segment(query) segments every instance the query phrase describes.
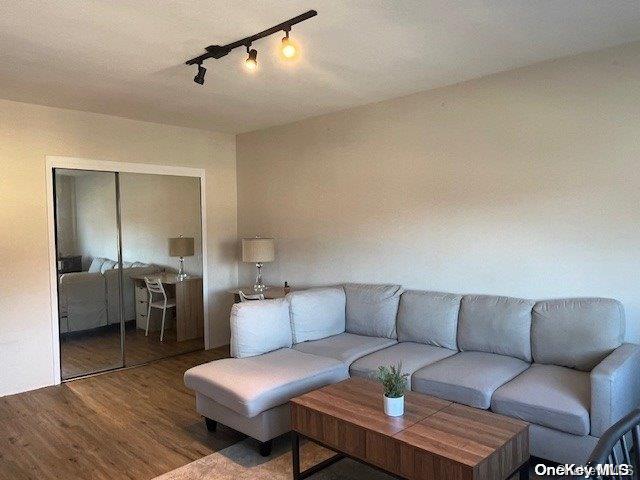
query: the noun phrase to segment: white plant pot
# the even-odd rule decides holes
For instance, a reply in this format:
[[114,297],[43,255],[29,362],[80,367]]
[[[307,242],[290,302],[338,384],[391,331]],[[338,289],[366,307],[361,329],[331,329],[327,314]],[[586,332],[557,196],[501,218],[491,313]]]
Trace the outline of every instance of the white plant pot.
[[383,395],[384,407],[384,411],[386,415],[393,417],[402,416],[404,413],[404,396],[395,398],[390,398]]

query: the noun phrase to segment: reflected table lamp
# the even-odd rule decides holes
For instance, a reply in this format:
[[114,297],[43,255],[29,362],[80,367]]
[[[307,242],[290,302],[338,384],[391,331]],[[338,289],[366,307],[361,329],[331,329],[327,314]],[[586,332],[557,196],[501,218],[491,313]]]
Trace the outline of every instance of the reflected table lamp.
[[263,263],[272,262],[275,258],[274,238],[266,238],[256,237],[254,238],[242,238],[242,261],[248,263],[255,263],[257,268],[256,280],[253,288],[255,292],[264,292],[267,288],[264,284],[262,279],[261,270]]
[[185,273],[184,266],[184,257],[193,256],[194,254],[194,238],[190,237],[184,237],[181,235],[176,238],[169,238],[169,255],[172,257],[179,257],[179,271],[177,277],[179,281],[186,279],[188,275]]

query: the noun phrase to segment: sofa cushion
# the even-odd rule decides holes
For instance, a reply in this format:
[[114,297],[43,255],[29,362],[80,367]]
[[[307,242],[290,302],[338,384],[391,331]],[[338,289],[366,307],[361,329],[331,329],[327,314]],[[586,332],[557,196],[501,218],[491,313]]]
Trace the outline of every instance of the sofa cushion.
[[530,367],[528,363],[516,358],[484,352],[461,352],[418,370],[412,376],[412,390],[478,408],[489,409],[493,392],[498,388]]
[[287,299],[280,299],[245,302],[234,304],[231,310],[230,320],[231,338],[230,344],[231,356],[238,358],[254,356],[258,355],[285,347],[292,347],[292,336],[289,315],[289,305]]
[[106,260],[105,258],[101,257],[97,257],[92,260],[88,270],[89,273],[96,273],[101,272],[101,269],[102,265]]
[[536,302],[530,300],[499,296],[479,295],[464,295],[461,301],[458,328],[458,348],[462,351],[477,351],[515,357],[531,363],[531,310]]
[[295,344],[293,348],[302,352],[324,356],[339,360],[349,365],[357,359],[376,351],[397,343],[396,340],[386,338],[362,336],[349,333],[344,333],[323,339]]
[[222,359],[191,368],[184,375],[184,382],[187,387],[247,417],[253,417],[268,409],[284,404],[294,397],[325,385],[337,382],[348,378],[348,370],[344,364],[334,359],[307,354],[289,348],[285,348],[255,357]]
[[346,296],[346,331],[354,334],[397,339],[396,326],[396,318],[400,296],[402,292],[402,287],[397,285],[345,284],[344,288]]
[[586,435],[590,433],[590,377],[588,373],[553,365],[542,365],[534,364],[526,371],[496,390],[491,401],[491,407],[494,412],[517,418],[540,425],[576,435]]
[[104,274],[107,270],[111,270],[116,268],[117,262],[112,260],[106,259],[105,259],[100,268],[100,272]]
[[367,355],[357,360],[350,365],[350,375],[355,376],[370,378],[377,376],[379,366],[397,365],[400,361],[402,364],[402,373],[409,373],[409,382],[412,375],[416,370],[457,353],[457,351],[435,346],[411,342],[402,342]]
[[294,343],[320,339],[339,334],[345,332],[345,317],[346,299],[343,287],[328,287],[326,288],[317,288],[289,293],[287,297],[290,307],[290,317]]
[[577,298],[550,300],[537,302],[533,308],[532,327],[532,348],[533,358],[536,363],[552,364],[589,371],[615,349],[622,344],[625,328],[624,309],[621,303],[613,299],[599,298]]
[[462,296],[448,293],[410,290],[403,292],[400,299],[397,317],[397,328],[398,342],[416,342],[457,350],[457,342],[456,338],[460,303]]

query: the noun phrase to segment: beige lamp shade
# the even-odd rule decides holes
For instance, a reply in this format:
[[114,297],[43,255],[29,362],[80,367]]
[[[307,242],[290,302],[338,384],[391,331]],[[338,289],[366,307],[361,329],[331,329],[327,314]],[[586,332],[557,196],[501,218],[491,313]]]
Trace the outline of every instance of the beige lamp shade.
[[262,263],[275,261],[275,253],[274,238],[242,238],[242,261],[249,263]]
[[186,257],[194,255],[194,238],[190,237],[180,237],[176,238],[169,238],[169,255],[172,257]]

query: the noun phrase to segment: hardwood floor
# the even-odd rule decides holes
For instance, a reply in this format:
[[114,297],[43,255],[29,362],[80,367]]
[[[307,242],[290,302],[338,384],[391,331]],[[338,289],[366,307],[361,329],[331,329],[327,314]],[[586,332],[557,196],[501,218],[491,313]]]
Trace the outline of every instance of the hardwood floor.
[[219,428],[215,434],[207,432],[204,422],[195,410],[195,401],[192,392],[185,388],[182,380],[184,371],[192,366],[228,356],[228,348],[184,354],[143,366],[76,380],[62,385],[0,398],[0,480],[46,479],[149,479],[233,444],[244,437],[228,428]]
[[[61,362],[61,374],[63,379],[71,378],[93,372],[119,367],[121,359],[120,333],[118,325],[113,325],[113,328],[100,330],[82,335],[73,335],[65,338],[60,342]],[[175,328],[165,331],[163,342],[159,339],[160,331],[150,332],[146,337],[144,330],[136,329],[134,325],[128,325],[125,332],[125,366],[133,366],[182,353],[203,349],[204,345],[202,338],[181,341],[177,343]]]

